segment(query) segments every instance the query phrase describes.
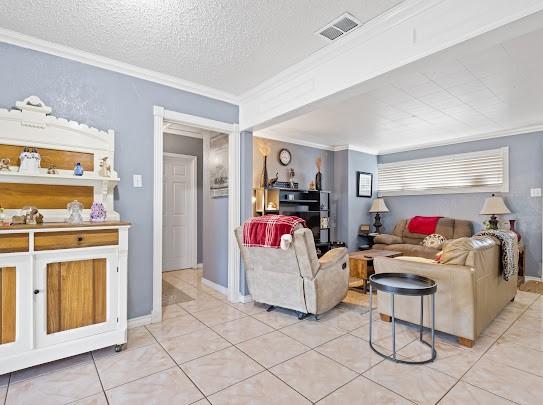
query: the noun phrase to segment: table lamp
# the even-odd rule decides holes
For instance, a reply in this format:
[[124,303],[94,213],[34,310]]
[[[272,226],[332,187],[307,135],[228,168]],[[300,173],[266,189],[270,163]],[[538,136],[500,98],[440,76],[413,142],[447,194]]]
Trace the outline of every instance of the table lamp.
[[498,224],[497,215],[509,214],[511,212],[505,204],[503,198],[494,194],[488,198],[486,198],[482,209],[480,213],[482,215],[491,215],[489,222],[490,229],[497,230],[498,228]]
[[376,233],[380,233],[380,229],[382,226],[380,215],[380,213],[389,212],[389,210],[385,203],[383,198],[377,198],[373,200],[373,201],[369,211],[371,213],[375,213],[375,218],[373,226],[375,227],[375,231]]

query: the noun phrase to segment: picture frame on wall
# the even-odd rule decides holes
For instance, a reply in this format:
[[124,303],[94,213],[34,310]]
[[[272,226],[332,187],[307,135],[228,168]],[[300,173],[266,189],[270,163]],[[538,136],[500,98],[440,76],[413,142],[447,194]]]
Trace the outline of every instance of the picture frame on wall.
[[222,134],[212,137],[210,140],[209,158],[210,186],[210,194],[212,198],[228,197],[229,176],[228,157],[228,135]]
[[373,174],[365,172],[357,171],[357,197],[370,198],[372,197]]

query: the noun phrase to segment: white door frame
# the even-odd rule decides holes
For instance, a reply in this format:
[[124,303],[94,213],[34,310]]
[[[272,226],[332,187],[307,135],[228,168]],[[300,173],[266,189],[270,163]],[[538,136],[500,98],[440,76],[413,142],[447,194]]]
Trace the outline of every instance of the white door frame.
[[[237,124],[227,123],[167,110],[160,106],[153,106],[154,122],[154,163],[153,234],[153,301],[152,322],[160,322],[162,318],[162,221],[163,199],[163,147],[164,121],[173,122],[198,128],[205,130],[229,134],[228,152],[229,156],[228,237],[228,298],[230,302],[241,302],[240,285],[240,251],[234,236],[234,229],[240,225],[240,191],[241,178],[240,167],[241,145],[239,128]],[[207,186],[204,184],[204,199]]]
[[[197,233],[197,214],[198,216],[197,197],[198,192],[197,189],[197,156],[188,155],[166,152],[163,153],[163,158],[167,158],[165,157],[176,159],[190,160],[190,165],[192,170],[193,178],[192,180],[194,187],[192,191],[193,196],[191,202],[192,209],[190,210],[192,215],[189,226],[190,230],[190,234],[193,235]],[[192,238],[190,244],[190,263],[193,268],[197,266],[197,256],[198,242],[197,238]]]

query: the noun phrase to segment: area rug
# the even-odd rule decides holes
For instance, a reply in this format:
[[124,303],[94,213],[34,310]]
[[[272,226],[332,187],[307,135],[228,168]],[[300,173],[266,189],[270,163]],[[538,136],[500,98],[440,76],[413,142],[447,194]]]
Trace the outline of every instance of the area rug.
[[543,282],[540,281],[530,280],[519,286],[519,290],[528,292],[537,293],[543,295]]
[[163,280],[162,283],[162,299],[163,305],[169,305],[191,301],[195,299],[190,296],[181,290],[177,288],[173,285]]

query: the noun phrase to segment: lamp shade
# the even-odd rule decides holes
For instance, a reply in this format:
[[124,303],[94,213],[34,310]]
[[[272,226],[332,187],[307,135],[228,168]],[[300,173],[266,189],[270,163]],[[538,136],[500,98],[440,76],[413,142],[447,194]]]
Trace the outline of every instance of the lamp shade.
[[389,210],[385,203],[383,198],[377,198],[373,200],[373,201],[369,211],[370,213],[374,213],[389,212]]
[[512,213],[505,204],[503,198],[493,194],[490,198],[486,198],[482,209],[480,213],[482,215],[494,215],[507,214]]

